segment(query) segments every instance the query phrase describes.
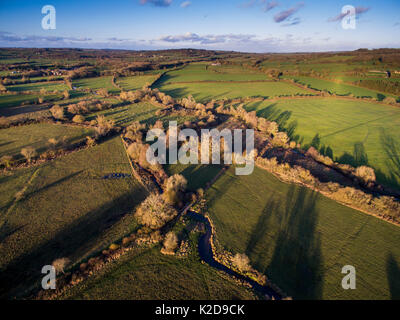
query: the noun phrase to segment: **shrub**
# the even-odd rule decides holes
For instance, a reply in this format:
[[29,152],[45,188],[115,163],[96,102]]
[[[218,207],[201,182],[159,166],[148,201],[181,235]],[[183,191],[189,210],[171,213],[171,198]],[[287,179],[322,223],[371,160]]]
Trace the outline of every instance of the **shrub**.
[[85,117],[81,115],[75,115],[72,120],[73,122],[77,123],[81,123],[85,122]]
[[141,204],[137,210],[135,215],[139,222],[140,223],[154,230],[160,228],[165,225],[168,221],[172,220],[177,214],[177,211],[173,207],[166,203],[161,195],[153,193],[146,198]]
[[152,165],[147,161],[146,154],[148,146],[143,144],[139,142],[135,142],[131,144],[130,144],[127,150],[128,155],[136,162],[141,166],[144,168],[148,168]]
[[58,105],[54,105],[50,110],[50,111],[52,115],[55,119],[63,119],[65,116],[64,112],[64,108]]
[[244,254],[237,253],[232,259],[232,263],[241,271],[247,271],[251,269],[250,262],[249,258]]
[[89,136],[86,136],[86,145],[90,147],[93,147],[96,143],[95,139]]
[[120,246],[117,244],[114,243],[109,246],[109,250],[113,251],[118,249]]
[[109,93],[107,89],[106,88],[102,88],[98,90],[97,93],[102,96],[104,97],[108,97],[109,95]]
[[52,264],[52,265],[55,269],[57,274],[61,272],[64,273],[64,272],[66,268],[70,262],[70,260],[69,259],[64,257],[65,258],[60,258],[53,261]]
[[271,142],[274,147],[285,147],[289,141],[289,139],[286,133],[284,132],[279,132],[275,134]]
[[187,181],[183,176],[179,174],[175,174],[167,179],[164,184],[164,189],[165,191],[163,195],[164,198],[169,204],[174,205],[178,203],[182,200],[183,193],[186,189]]
[[396,103],[396,99],[392,97],[386,97],[383,101],[383,102],[388,104],[395,105]]
[[8,155],[4,155],[4,156],[0,158],[0,163],[6,168],[10,168],[13,164],[13,157]]
[[27,159],[28,163],[30,163],[32,159],[36,156],[37,156],[37,152],[36,151],[33,147],[29,146],[24,148],[21,151],[21,155],[25,157]]
[[70,98],[70,94],[68,90],[65,90],[63,93],[64,99],[69,99]]
[[99,137],[106,136],[110,131],[114,129],[115,123],[115,121],[113,120],[106,120],[106,118],[104,116],[100,115],[96,118],[97,122],[97,127],[95,128],[96,134]]
[[361,166],[357,168],[356,169],[355,174],[358,178],[362,179],[363,182],[367,183],[376,181],[376,177],[375,174],[374,169],[371,168],[366,166]]
[[168,252],[174,252],[178,245],[178,238],[175,233],[171,231],[172,232],[167,233],[165,239],[163,243],[164,249]]

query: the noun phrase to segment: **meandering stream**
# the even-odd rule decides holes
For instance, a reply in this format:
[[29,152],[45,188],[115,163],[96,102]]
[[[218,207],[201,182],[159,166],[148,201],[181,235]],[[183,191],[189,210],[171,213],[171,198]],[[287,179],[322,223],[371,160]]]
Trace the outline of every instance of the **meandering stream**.
[[194,217],[198,220],[205,224],[206,232],[200,238],[198,246],[200,258],[205,261],[209,265],[214,268],[222,271],[238,279],[249,283],[252,288],[256,291],[264,296],[267,295],[277,300],[283,299],[280,294],[279,294],[269,286],[263,286],[258,283],[252,279],[248,277],[242,275],[220,263],[214,259],[213,253],[210,240],[212,233],[212,229],[209,220],[204,216],[190,210],[187,214]]

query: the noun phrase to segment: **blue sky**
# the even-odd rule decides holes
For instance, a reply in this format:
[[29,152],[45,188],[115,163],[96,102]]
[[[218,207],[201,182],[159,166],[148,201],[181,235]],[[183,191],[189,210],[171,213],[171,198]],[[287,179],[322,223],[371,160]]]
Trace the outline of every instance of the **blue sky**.
[[[30,0],[0,0],[0,47],[68,47],[134,49],[197,48],[254,52],[290,52],[313,51],[350,50],[361,48],[374,48],[389,47],[400,48],[400,0],[348,0],[344,1],[290,0],[124,0],[117,1],[101,0],[48,0],[44,1]],[[340,15],[343,5],[353,5],[357,11],[356,29],[344,30],[341,25]],[[56,30],[42,30],[41,20],[44,16],[41,12],[43,5],[53,5],[56,10]]]

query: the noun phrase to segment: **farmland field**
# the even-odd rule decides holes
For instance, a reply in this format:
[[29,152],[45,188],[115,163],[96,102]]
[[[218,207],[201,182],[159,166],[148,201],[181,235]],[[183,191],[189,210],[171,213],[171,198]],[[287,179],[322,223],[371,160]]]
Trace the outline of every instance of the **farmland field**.
[[155,115],[156,111],[160,109],[152,104],[147,102],[138,103],[97,112],[91,114],[86,117],[87,121],[94,120],[97,116],[102,115],[107,119],[111,119],[115,121],[116,125],[121,126],[126,126],[133,122],[133,121],[137,121],[145,123],[149,123],[153,124],[157,120]]
[[[12,114],[14,110],[19,109],[15,107],[21,106],[21,104],[30,104],[37,103],[40,96],[39,94],[26,94],[20,95],[0,94],[0,117],[4,114],[8,115]],[[46,101],[51,100],[57,100],[61,99],[62,95],[61,94],[55,95],[57,94],[49,94],[45,96]]]
[[205,299],[215,300],[220,299],[238,299],[245,300],[254,299],[252,293],[232,280],[222,275],[206,264],[201,264],[196,251],[185,259],[178,259],[174,257],[162,255],[158,246],[152,249],[137,253],[130,253],[119,261],[108,268],[106,272],[88,280],[86,284],[77,286],[65,294],[61,299],[94,300],[114,299],[123,300],[139,299],[144,300],[163,300],[190,299],[194,300]]
[[78,79],[73,81],[73,86],[74,86],[78,89],[90,89],[95,90],[102,89],[102,88],[106,89],[111,93],[118,93],[121,91],[114,86],[113,87],[112,81],[112,77],[110,76],[102,76],[104,77],[99,77],[82,79]]
[[69,90],[68,86],[61,82],[55,83],[57,82],[36,82],[38,83],[33,83],[23,84],[17,85],[7,86],[7,90],[19,92],[20,91],[39,91],[43,89],[47,91],[52,91],[56,90],[60,91]]
[[[1,281],[8,286],[2,285],[1,295],[20,294],[32,284],[39,280],[38,275],[43,265],[51,263],[56,258],[67,257],[74,263],[97,252],[136,228],[136,223],[132,213],[135,206],[143,200],[146,194],[142,187],[134,178],[114,179],[101,179],[106,175],[112,173],[122,173],[131,174],[130,166],[120,138],[116,137],[97,146],[68,155],[60,159],[27,169],[21,169],[11,175],[1,177],[0,192],[0,225],[1,235],[0,250],[2,254],[0,258]],[[6,277],[13,277],[13,281],[6,281]],[[16,193],[20,194],[17,198],[13,198]]]
[[[398,227],[344,206],[306,188],[282,183],[269,173],[256,167],[252,175],[246,176],[235,176],[233,167],[207,192],[208,210],[216,226],[217,237],[221,245],[234,252],[246,253],[250,258],[255,268],[264,273],[290,295],[297,299],[387,299],[400,298],[400,250],[398,246],[400,239]],[[342,289],[340,285],[342,277],[341,268],[348,264],[355,266],[357,271],[357,289],[350,292]]]
[[205,81],[244,81],[265,80],[269,80],[268,76],[262,73],[253,71],[236,66],[215,66],[203,64],[191,64],[183,68],[169,72],[161,78],[161,82],[166,83],[184,82]]
[[179,163],[174,165],[170,164],[165,166],[165,170],[169,176],[176,174],[181,174],[188,180],[187,189],[193,192],[200,188],[204,188],[208,182],[209,182],[219,173],[223,166],[215,165],[184,165]]
[[325,90],[331,93],[334,93],[338,95],[348,95],[352,94],[357,97],[369,97],[376,98],[380,100],[384,99],[385,96],[391,96],[393,95],[378,92],[373,90],[347,84],[340,83],[336,83],[332,81],[325,80],[308,77],[294,77],[295,81],[305,85],[310,85],[310,88],[321,90]]
[[338,162],[350,164],[354,166],[367,165],[371,166],[375,169],[378,181],[396,188],[400,188],[400,165],[398,161],[400,154],[400,129],[400,108],[392,106],[374,104],[374,103],[331,98],[322,99],[297,99],[273,102],[253,103],[246,105],[247,110],[257,110],[258,115],[277,121],[279,125],[289,133],[291,137],[302,144],[305,148],[312,143],[325,154],[332,156]]
[[21,149],[28,146],[34,147],[39,154],[49,148],[48,140],[53,138],[60,142],[65,136],[65,144],[71,144],[85,139],[86,136],[91,136],[94,130],[85,128],[61,125],[44,123],[40,123],[38,124],[33,124],[25,126],[13,127],[6,129],[0,130],[0,157],[6,155],[11,155],[15,157],[21,157],[20,154]]
[[192,95],[196,101],[205,102],[215,99],[249,97],[265,97],[263,98],[273,97],[281,95],[313,94],[309,91],[284,82],[270,82],[225,82],[219,83],[209,82],[187,83],[175,83],[157,86],[160,90],[175,98],[180,98]]
[[123,77],[117,78],[116,83],[123,89],[127,91],[131,91],[141,89],[144,85],[148,84],[152,84],[155,79],[156,79],[157,75],[140,75],[142,76]]

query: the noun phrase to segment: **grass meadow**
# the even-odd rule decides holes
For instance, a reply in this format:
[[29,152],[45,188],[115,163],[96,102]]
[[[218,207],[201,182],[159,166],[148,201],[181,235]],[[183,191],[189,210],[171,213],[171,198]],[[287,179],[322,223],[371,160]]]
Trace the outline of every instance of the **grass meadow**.
[[64,125],[45,123],[39,123],[37,124],[33,124],[9,128],[0,130],[0,157],[6,155],[10,155],[16,158],[22,157],[20,154],[21,149],[28,146],[34,147],[39,154],[49,149],[50,145],[48,141],[49,139],[53,138],[60,142],[65,138],[65,143],[70,144],[78,142],[93,134],[93,129]]
[[120,90],[113,85],[112,82],[112,76],[104,76],[100,77],[88,78],[74,80],[73,82],[73,86],[77,87],[79,89],[91,89],[93,90],[106,89],[110,92],[108,93],[116,94],[120,92]]
[[186,165],[179,163],[177,164],[170,164],[164,166],[166,173],[170,176],[176,174],[182,174],[186,179],[188,183],[186,188],[190,191],[195,192],[197,189],[205,187],[207,183],[211,181],[218,174],[223,167],[219,165],[189,165],[191,164]]
[[103,179],[102,177],[111,173],[122,173],[131,174],[129,162],[120,138],[116,137],[97,146],[79,151],[42,165],[14,171],[12,175],[0,177],[0,263],[1,296],[18,296],[34,285],[40,283],[40,271],[43,265],[49,264],[57,258],[66,257],[75,263],[101,250],[137,228],[136,222],[132,214],[136,205],[145,199],[146,193],[141,184],[133,178],[115,179]]
[[117,78],[116,82],[120,87],[126,91],[132,91],[140,89],[145,85],[148,84],[152,84],[153,82],[157,77],[157,75],[144,75],[140,76],[122,77]]
[[[13,94],[0,94],[0,116],[7,115],[12,115],[18,113],[18,109],[24,108],[19,106],[23,104],[27,105],[28,104],[32,104],[37,103],[40,96],[39,94],[19,94],[21,95]],[[62,98],[62,94],[49,94],[44,97],[47,101],[53,101],[58,100]],[[36,108],[35,107],[29,107],[32,109]]]
[[160,246],[154,248],[131,252],[102,272],[75,287],[67,292],[61,299],[86,300],[102,300],[106,299],[127,300],[220,300],[248,300],[255,298],[250,291],[209,266],[201,263],[194,246],[189,257],[184,259],[173,256],[167,256],[160,253]]
[[111,119],[114,120],[116,125],[121,126],[127,126],[134,121],[138,121],[142,123],[154,123],[157,119],[155,112],[161,108],[147,102],[141,102],[133,104],[115,108],[101,111],[90,114],[86,116],[86,120],[90,121],[96,119],[97,116],[102,115],[107,119]]
[[310,94],[309,91],[284,82],[269,82],[226,82],[220,83],[210,82],[188,83],[175,83],[163,85],[163,84],[156,86],[165,93],[175,98],[182,98],[192,94],[196,101],[204,103],[213,99],[222,99],[226,98],[231,99],[245,97],[261,97],[265,98],[278,96],[281,95],[306,94]]
[[381,93],[380,92],[348,84],[339,83],[331,81],[319,79],[308,77],[297,77],[293,77],[297,82],[305,85],[309,85],[311,89],[323,90],[343,96],[352,94],[357,97],[369,97],[376,98],[382,100],[387,96],[392,96],[391,94]]
[[[217,235],[220,245],[234,252],[246,253],[250,257],[252,265],[268,277],[290,295],[297,299],[400,299],[400,293],[400,233],[398,227],[386,222],[344,206],[304,187],[282,183],[271,174],[256,167],[252,175],[244,176],[235,176],[233,167],[220,178],[207,193],[208,210],[216,228]],[[343,275],[341,271],[344,265],[351,265],[355,267],[357,277],[356,290],[343,290],[341,286]]]
[[161,81],[164,83],[208,81],[243,81],[266,80],[270,79],[266,74],[242,68],[239,66],[233,66],[227,65],[215,66],[204,64],[191,64],[183,68],[169,72],[162,77]]
[[18,92],[25,91],[39,91],[42,89],[46,90],[48,92],[56,90],[60,91],[69,90],[68,86],[65,83],[61,82],[39,82],[35,83],[30,83],[17,85],[7,86],[7,90],[12,91]]
[[251,103],[245,106],[247,110],[256,110],[258,115],[277,121],[281,128],[286,130],[293,139],[300,142],[305,149],[312,144],[324,154],[328,155],[338,162],[350,164],[354,166],[369,165],[375,169],[378,181],[394,188],[400,188],[400,129],[400,108],[367,102],[332,98],[323,98],[321,99],[296,99],[272,102]]

